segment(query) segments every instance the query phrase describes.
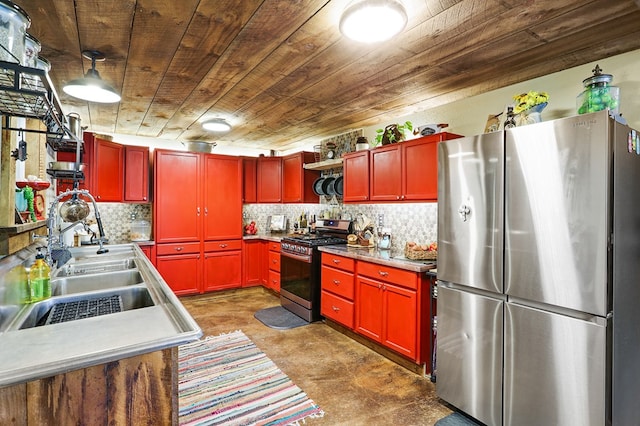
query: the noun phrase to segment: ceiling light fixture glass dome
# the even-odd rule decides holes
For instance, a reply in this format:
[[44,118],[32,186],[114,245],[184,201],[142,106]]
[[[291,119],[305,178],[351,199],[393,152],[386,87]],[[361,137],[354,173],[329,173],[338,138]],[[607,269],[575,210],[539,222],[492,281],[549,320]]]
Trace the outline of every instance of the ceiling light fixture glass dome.
[[101,52],[93,50],[86,50],[81,53],[84,58],[91,59],[92,65],[83,78],[75,79],[71,81],[63,87],[63,91],[69,95],[79,99],[91,102],[104,103],[115,103],[120,101],[121,97],[112,86],[102,80],[98,72],[95,68],[96,61],[104,61],[105,57]]
[[215,118],[203,122],[202,125],[203,128],[208,131],[220,133],[227,132],[231,130],[231,126],[226,120],[219,118]]
[[340,30],[343,35],[355,41],[367,43],[373,43],[388,40],[401,32],[406,26],[408,18],[405,8],[399,0],[356,0],[349,4],[342,14],[339,25]]

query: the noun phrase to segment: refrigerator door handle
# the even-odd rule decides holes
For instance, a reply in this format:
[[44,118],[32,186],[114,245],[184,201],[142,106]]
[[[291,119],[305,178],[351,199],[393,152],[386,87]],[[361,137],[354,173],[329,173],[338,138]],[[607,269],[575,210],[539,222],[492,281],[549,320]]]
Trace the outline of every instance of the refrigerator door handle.
[[468,219],[467,215],[468,216],[470,215],[471,211],[468,205],[464,204],[461,204],[458,210],[458,212],[463,222],[466,222]]

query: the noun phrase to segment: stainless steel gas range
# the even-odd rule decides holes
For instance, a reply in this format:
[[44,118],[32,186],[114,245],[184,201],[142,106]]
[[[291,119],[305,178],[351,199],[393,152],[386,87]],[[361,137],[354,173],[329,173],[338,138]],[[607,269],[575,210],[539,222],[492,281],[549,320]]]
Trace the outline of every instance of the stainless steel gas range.
[[291,235],[283,238],[281,242],[281,273],[280,292],[281,306],[309,322],[321,320],[320,309],[320,297],[321,293],[320,278],[320,270],[321,258],[318,247],[328,245],[343,245],[347,243],[347,235],[351,232],[352,226],[351,221],[347,220],[325,219],[316,221],[316,234]]

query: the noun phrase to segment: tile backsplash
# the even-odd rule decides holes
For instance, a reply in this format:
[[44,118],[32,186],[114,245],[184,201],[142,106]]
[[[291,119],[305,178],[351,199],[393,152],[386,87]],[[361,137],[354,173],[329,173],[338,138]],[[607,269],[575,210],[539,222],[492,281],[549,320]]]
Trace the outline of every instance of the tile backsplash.
[[384,228],[389,228],[392,238],[392,250],[402,250],[407,241],[414,241],[422,244],[437,241],[437,203],[358,204],[354,205],[348,204],[344,205],[327,203],[325,204],[245,204],[243,208],[243,215],[245,223],[253,220],[257,223],[259,232],[266,232],[267,219],[269,215],[281,214],[285,215],[289,222],[289,230],[293,231],[293,223],[303,212],[320,217],[320,213],[328,209],[338,214],[343,218],[355,218],[358,214],[362,214],[369,218],[374,224],[376,233],[378,229],[378,216],[383,215]]
[[[377,233],[379,215],[383,216],[384,227],[389,229],[392,236],[392,248],[396,250],[402,250],[406,241],[414,241],[418,243],[429,243],[437,240],[437,203],[359,204],[339,204],[326,202],[318,204],[244,204],[243,209],[243,216],[245,224],[253,220],[257,223],[260,234],[267,231],[267,220],[270,215],[282,214],[287,217],[289,224],[289,230],[293,231],[293,224],[303,212],[318,217],[326,210],[331,210],[332,214],[344,218],[350,218],[355,219],[358,214],[363,214],[373,222]],[[103,224],[106,235],[112,243],[128,242],[132,217],[135,213],[137,220],[143,219],[152,223],[152,209],[150,204],[98,203]]]
[[146,220],[152,224],[152,211],[151,204],[108,203],[97,203],[106,236],[111,243],[125,243],[130,241],[130,225],[135,214],[136,220]]

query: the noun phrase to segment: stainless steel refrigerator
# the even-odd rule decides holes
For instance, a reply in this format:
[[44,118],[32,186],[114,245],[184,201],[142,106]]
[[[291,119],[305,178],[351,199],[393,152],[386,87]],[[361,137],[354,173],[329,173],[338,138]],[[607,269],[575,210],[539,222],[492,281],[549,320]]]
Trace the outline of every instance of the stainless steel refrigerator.
[[636,132],[609,117],[607,110],[493,133],[439,143],[438,222],[438,296],[437,395],[481,422],[491,425],[632,425],[640,423],[640,145]]

